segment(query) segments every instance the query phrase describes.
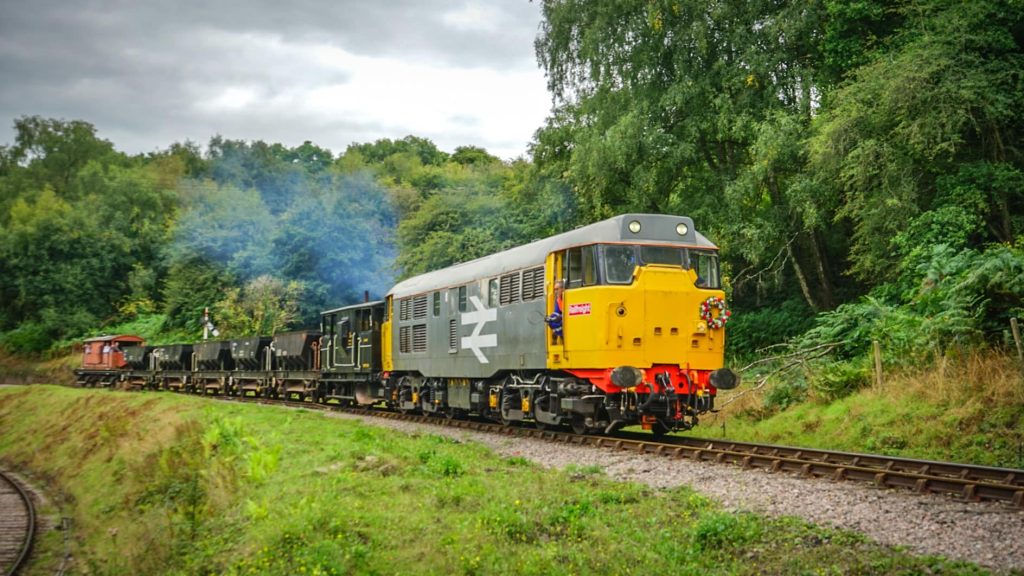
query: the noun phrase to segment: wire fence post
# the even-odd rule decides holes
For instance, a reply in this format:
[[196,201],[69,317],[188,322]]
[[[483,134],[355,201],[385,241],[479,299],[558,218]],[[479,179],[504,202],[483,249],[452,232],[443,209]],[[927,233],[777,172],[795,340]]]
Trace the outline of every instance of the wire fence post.
[[1018,359],[1019,361],[1024,362],[1024,349],[1022,346],[1019,326],[1017,317],[1013,317],[1010,319],[1011,329],[1016,347]]
[[874,359],[875,373],[875,382],[876,388],[880,390],[882,388],[883,384],[882,359],[881,354],[880,344],[878,340],[872,340],[872,346]]

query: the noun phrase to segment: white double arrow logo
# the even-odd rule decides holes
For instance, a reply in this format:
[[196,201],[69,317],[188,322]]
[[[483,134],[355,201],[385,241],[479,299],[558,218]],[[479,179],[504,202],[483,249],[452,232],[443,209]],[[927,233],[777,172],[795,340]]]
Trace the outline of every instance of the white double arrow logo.
[[478,296],[470,296],[470,300],[476,311],[461,313],[461,325],[476,324],[470,336],[462,337],[461,342],[462,348],[467,348],[473,351],[478,361],[483,364],[489,363],[488,358],[481,352],[481,348],[497,347],[497,334],[481,335],[485,323],[495,321],[497,317],[497,310],[485,308]]

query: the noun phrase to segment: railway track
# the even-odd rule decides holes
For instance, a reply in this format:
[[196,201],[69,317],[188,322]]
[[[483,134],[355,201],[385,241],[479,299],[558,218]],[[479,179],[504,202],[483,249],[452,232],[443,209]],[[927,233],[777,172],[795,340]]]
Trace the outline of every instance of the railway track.
[[432,424],[472,430],[542,439],[548,441],[584,445],[699,461],[728,463],[747,468],[795,473],[804,476],[867,483],[883,488],[906,489],[921,493],[948,494],[970,501],[998,501],[1024,510],[1024,470],[980,466],[875,455],[719,440],[667,436],[658,438],[642,433],[619,433],[612,436],[582,435],[566,432],[467,420],[453,420],[436,417],[385,412],[360,408],[336,408],[347,413]]
[[0,574],[10,576],[16,573],[27,559],[31,550],[35,528],[35,511],[30,496],[12,479],[0,471]]

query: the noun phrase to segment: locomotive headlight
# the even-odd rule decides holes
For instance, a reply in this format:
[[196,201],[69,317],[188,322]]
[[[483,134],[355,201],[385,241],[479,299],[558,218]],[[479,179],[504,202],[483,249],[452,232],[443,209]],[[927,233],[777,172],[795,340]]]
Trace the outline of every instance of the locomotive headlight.
[[641,228],[641,223],[636,220],[629,222],[628,227],[631,232],[635,234],[640,232]]
[[688,226],[684,223],[679,223],[676,227],[676,231],[678,235],[683,236],[687,234],[688,230]]

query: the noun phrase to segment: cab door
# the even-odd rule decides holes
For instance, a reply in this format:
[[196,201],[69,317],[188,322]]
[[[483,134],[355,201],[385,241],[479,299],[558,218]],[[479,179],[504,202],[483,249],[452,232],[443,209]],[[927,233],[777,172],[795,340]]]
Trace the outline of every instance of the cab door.
[[357,366],[358,346],[357,341],[356,330],[353,324],[352,317],[359,311],[345,311],[339,319],[336,326],[336,335],[337,343],[335,351],[336,365],[339,366],[349,368]]

